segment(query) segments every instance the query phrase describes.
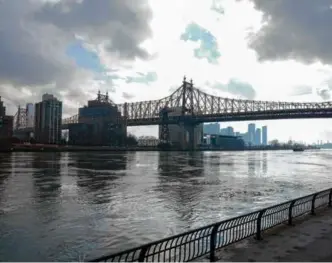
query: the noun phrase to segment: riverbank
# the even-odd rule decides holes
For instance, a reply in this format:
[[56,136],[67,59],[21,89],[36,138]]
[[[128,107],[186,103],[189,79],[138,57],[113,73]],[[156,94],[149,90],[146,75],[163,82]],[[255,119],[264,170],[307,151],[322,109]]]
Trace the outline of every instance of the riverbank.
[[[140,151],[179,151],[177,152],[185,151],[189,150],[173,149],[160,149],[156,147],[151,146],[151,147],[146,146],[144,147],[119,147],[97,146],[71,146],[49,145],[40,145],[37,144],[33,145],[13,145],[10,147],[0,149],[0,152],[117,152]],[[199,148],[194,151],[266,151],[287,150],[292,150],[292,148],[286,148],[282,147],[278,148],[268,147],[254,147],[256,148],[233,149],[208,148]],[[309,148],[305,150],[310,150]]]

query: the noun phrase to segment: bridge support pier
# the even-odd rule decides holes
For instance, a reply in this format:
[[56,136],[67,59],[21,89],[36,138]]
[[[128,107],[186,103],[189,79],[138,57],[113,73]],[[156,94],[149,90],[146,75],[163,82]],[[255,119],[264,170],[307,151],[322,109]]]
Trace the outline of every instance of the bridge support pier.
[[199,130],[200,126],[199,124],[191,123],[181,123],[183,137],[181,145],[183,150],[195,151],[197,148],[198,141],[201,141],[202,132]]
[[195,125],[188,125],[186,126],[185,127],[186,132],[187,130],[188,135],[187,146],[187,150],[194,151],[196,149],[195,136],[196,138],[195,129]]

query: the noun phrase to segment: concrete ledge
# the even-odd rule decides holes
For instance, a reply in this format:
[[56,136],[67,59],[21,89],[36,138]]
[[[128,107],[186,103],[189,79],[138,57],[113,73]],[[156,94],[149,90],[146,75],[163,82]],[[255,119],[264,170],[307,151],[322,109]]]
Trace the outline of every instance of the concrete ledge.
[[[285,262],[288,261],[299,261],[306,262],[311,261],[332,262],[332,208],[325,208],[317,212],[317,215],[306,215],[294,221],[294,226],[289,226],[285,224],[275,227],[263,233],[263,240],[258,241],[252,237],[218,250],[216,252],[217,261],[224,262],[232,262],[279,261]],[[208,256],[196,261],[209,261]]]

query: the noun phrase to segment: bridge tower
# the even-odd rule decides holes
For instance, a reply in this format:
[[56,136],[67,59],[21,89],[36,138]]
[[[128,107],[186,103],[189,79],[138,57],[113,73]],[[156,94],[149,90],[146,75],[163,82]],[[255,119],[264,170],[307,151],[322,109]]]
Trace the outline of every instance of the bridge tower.
[[[191,78],[190,82],[186,82],[186,78],[185,76],[183,80],[182,105],[182,119],[183,121],[179,124],[182,126],[183,134],[184,135],[182,144],[187,146],[184,147],[189,150],[193,150],[196,148],[195,139],[195,129],[196,125],[193,119],[194,115],[194,97],[193,82]],[[185,142],[187,142],[186,137],[187,131],[188,133],[188,143]]]
[[168,117],[169,112],[171,112],[171,108],[170,110],[167,106],[160,111],[161,125],[160,140],[162,145],[166,146],[170,146],[170,135],[168,123],[169,118]]
[[161,122],[160,129],[160,136],[161,144],[170,146],[171,144],[169,121],[169,114],[174,113],[173,115],[179,117],[179,124],[173,124],[171,126],[178,125],[181,136],[180,141],[180,147],[185,150],[194,150],[196,145],[195,144],[195,129],[196,125],[193,118],[194,114],[194,96],[193,83],[191,79],[190,82],[186,82],[186,77],[184,77],[180,91],[179,97],[180,101],[180,108],[175,108],[166,106],[160,110],[159,114]]

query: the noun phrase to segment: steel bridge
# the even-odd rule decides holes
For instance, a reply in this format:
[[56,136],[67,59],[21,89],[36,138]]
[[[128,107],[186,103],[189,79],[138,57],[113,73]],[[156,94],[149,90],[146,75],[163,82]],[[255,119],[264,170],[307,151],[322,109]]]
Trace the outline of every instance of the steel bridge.
[[[256,120],[289,119],[320,118],[332,118],[332,101],[324,102],[284,102],[235,99],[220,97],[211,95],[204,92],[194,86],[192,81],[187,82],[185,77],[181,86],[170,95],[159,100],[155,100],[116,104],[121,114],[125,119],[128,126],[156,125],[167,124],[177,124],[186,123],[191,125],[195,125],[206,122],[222,122]],[[15,115],[14,122],[14,129],[26,129],[26,113],[25,109],[20,108]],[[160,114],[161,110],[167,108],[181,108],[183,113],[179,116],[169,116],[167,120],[161,118]],[[78,123],[78,114],[69,118],[63,119],[62,124],[64,130],[71,124]]]

